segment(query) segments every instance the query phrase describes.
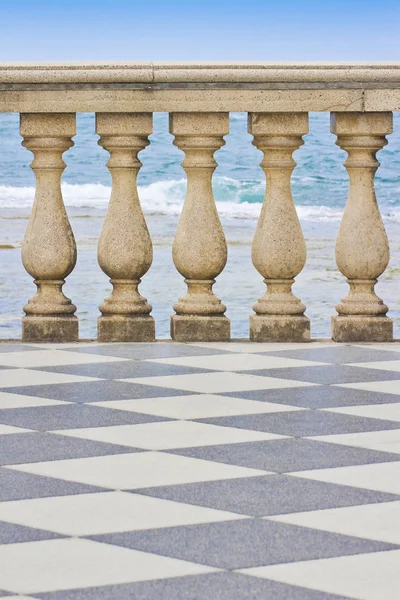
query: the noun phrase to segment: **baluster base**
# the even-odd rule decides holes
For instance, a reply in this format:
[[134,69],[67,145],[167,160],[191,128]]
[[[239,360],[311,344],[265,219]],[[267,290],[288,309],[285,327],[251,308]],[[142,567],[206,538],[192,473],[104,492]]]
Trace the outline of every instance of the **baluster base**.
[[332,339],[337,342],[388,342],[393,341],[393,323],[391,319],[385,316],[379,317],[370,317],[362,316],[335,316],[331,318],[331,331]]
[[250,318],[250,340],[256,342],[310,342],[310,320],[303,315],[252,315]]
[[75,342],[79,342],[79,327],[78,318],[72,315],[68,316],[31,316],[25,316],[22,320],[22,341],[27,342],[55,342],[60,343]]
[[230,341],[230,320],[224,316],[208,316],[186,315],[172,315],[170,323],[171,339],[182,342],[203,342],[226,341]]
[[155,322],[152,316],[137,316],[115,315],[103,316],[98,317],[98,342],[151,342],[155,341]]

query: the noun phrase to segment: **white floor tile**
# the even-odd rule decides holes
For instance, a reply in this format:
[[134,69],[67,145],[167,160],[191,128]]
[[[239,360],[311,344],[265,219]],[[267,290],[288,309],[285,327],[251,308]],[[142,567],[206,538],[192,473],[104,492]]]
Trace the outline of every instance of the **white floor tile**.
[[93,406],[99,406],[119,410],[137,412],[157,416],[180,419],[194,419],[251,414],[256,414],[304,410],[301,408],[283,404],[255,401],[209,394],[148,398],[133,400],[107,401],[93,403]]
[[70,536],[85,536],[118,532],[225,521],[246,518],[233,513],[136,494],[121,492],[104,492],[100,493],[23,500],[0,503],[0,520],[6,522],[53,532]]
[[14,593],[29,594],[88,587],[102,586],[193,574],[211,572],[217,570],[203,566],[116,546],[80,539],[63,539],[28,543],[8,544],[0,547],[0,588]]
[[140,453],[86,458],[25,464],[12,467],[10,469],[72,481],[89,484],[112,489],[137,489],[147,487],[216,480],[265,475],[265,471],[216,463],[211,461],[155,452],[145,452]]
[[350,406],[326,409],[327,412],[332,412],[359,416],[385,420],[400,421],[400,402],[398,403],[378,404],[372,405]]
[[79,342],[63,343],[39,342],[41,343],[27,343],[23,345],[36,348],[51,349],[58,349],[63,350],[68,348],[72,349],[91,348],[95,349],[100,346],[111,346],[112,344],[108,342],[102,343],[95,341],[90,341],[86,342],[80,341]]
[[0,424],[0,435],[14,434],[21,433],[32,432],[32,430],[25,429],[12,426],[4,425],[5,424]]
[[35,352],[22,352],[0,353],[0,365],[14,367],[18,367],[27,369],[31,368],[35,368],[67,365],[95,363],[112,362],[120,361],[125,359],[101,355],[94,355],[78,352],[67,352],[60,350],[50,349],[48,350],[39,350]]
[[394,550],[385,552],[371,553],[341,557],[253,568],[241,570],[243,573],[272,580],[348,597],[357,600],[394,600],[399,597],[399,578],[400,550]]
[[317,348],[333,347],[336,345],[330,341],[322,342],[286,343],[259,343],[253,342],[249,341],[229,342],[202,342],[189,344],[190,346],[201,347],[232,352],[255,353],[270,352],[274,351]]
[[398,380],[385,381],[369,382],[365,382],[345,384],[333,384],[337,387],[341,387],[353,389],[357,389],[375,392],[386,393],[400,395],[400,376]]
[[68,430],[60,430],[56,433],[66,436],[134,447],[149,450],[165,450],[172,449],[259,441],[283,438],[284,436],[262,432],[230,427],[186,421],[168,421],[161,422],[90,428],[83,428]]
[[379,344],[373,343],[365,343],[351,344],[351,346],[355,347],[371,349],[376,350],[383,350],[395,352],[400,352],[400,343],[398,342],[389,342],[387,343],[383,343]]
[[396,494],[400,494],[400,462],[392,462],[388,463],[382,463],[343,467],[290,473],[291,476],[304,478],[318,481],[322,481],[355,487]]
[[216,372],[218,373],[191,374],[172,376],[163,376],[128,379],[120,379],[123,381],[183,390],[188,391],[215,394],[227,392],[235,392],[264,389],[274,389],[294,387],[309,387],[315,384],[277,378],[257,376],[253,375],[234,373]]
[[90,381],[98,381],[100,378],[87,377],[40,371],[24,369],[6,369],[0,371],[0,388],[28,386],[57,384],[62,383],[70,383]]
[[400,453],[400,428],[396,430],[388,430],[367,432],[350,434],[342,434],[322,436],[315,436],[307,439],[311,439],[335,444],[344,445],[368,449],[393,453]]
[[66,404],[70,404],[67,402],[61,401],[25,395],[15,394],[4,392],[0,392],[0,410],[5,409],[22,408],[31,407],[48,406]]
[[400,360],[396,361],[385,361],[371,362],[353,363],[349,363],[349,367],[350,366],[360,367],[370,369],[377,369],[393,371],[400,372]]
[[268,520],[277,521],[345,535],[396,544],[400,544],[400,501],[398,502],[390,502],[331,509],[312,511],[266,518]]
[[329,363],[302,360],[265,355],[240,353],[236,354],[229,353],[213,356],[179,357],[153,360],[145,362],[154,362],[164,364],[202,368],[211,370],[232,371],[239,371],[263,369],[271,369],[310,366],[325,365]]

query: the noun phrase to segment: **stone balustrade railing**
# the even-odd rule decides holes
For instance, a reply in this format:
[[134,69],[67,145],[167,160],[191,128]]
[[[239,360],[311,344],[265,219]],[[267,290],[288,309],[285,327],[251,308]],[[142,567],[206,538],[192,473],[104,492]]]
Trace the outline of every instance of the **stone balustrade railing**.
[[216,278],[223,271],[227,258],[227,245],[213,197],[212,175],[217,164],[213,155],[224,143],[223,136],[229,132],[229,111],[247,111],[249,132],[255,137],[253,143],[265,154],[261,164],[267,179],[266,195],[253,242],[252,259],[268,290],[256,303],[250,321],[250,338],[255,341],[308,341],[311,328],[302,302],[291,293],[292,284],[306,263],[306,245],[292,198],[290,178],[295,165],[292,154],[303,142],[302,138],[308,131],[309,111],[331,111],[331,130],[337,137],[337,143],[348,155],[345,165],[349,175],[349,194],[336,244],[336,264],[349,283],[349,295],[336,306],[337,316],[332,318],[332,338],[337,341],[390,341],[393,337],[392,321],[386,316],[388,308],[374,292],[374,285],[389,263],[389,244],[374,193],[374,175],[379,165],[375,155],[387,142],[385,136],[392,132],[392,111],[400,110],[400,65],[322,65],[286,64],[234,65],[194,64],[65,64],[61,65],[0,65],[0,112],[20,112],[23,145],[35,154],[31,166],[36,176],[36,195],[22,249],[22,262],[37,286],[37,294],[24,306],[23,339],[27,341],[74,341],[78,339],[76,308],[61,290],[65,280],[76,265],[76,245],[62,198],[60,182],[65,165],[62,154],[73,145],[76,112],[95,112],[99,144],[111,154],[108,166],[112,176],[112,192],[98,247],[99,264],[113,285],[112,295],[102,303],[97,333],[100,341],[152,341],[156,333],[149,302],[137,291],[141,278],[152,266],[152,243],[138,196],[136,180],[141,164],[136,155],[147,145],[152,129],[152,112],[170,112],[170,131],[175,137],[174,144],[186,153],[183,165],[187,175],[187,193],[172,249],[175,266],[187,284],[187,294],[175,304],[171,325],[171,338],[181,341],[209,341],[230,339],[230,322],[224,314],[226,308],[211,290]]

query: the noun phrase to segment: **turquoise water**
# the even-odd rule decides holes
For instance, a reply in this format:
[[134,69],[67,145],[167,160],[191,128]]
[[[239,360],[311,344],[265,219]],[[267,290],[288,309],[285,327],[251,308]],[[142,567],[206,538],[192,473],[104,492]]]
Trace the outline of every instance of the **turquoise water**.
[[[334,312],[334,305],[346,292],[347,286],[334,263],[334,243],[347,193],[347,176],[343,164],[346,154],[335,145],[335,137],[329,133],[329,114],[310,114],[310,132],[305,138],[305,143],[294,155],[298,165],[292,177],[293,194],[307,242],[308,254],[307,265],[297,280],[295,291],[307,305],[314,337],[329,336],[329,318]],[[232,113],[231,128],[225,146],[214,155],[219,164],[214,176],[214,193],[229,246],[229,261],[214,289],[227,305],[234,337],[248,337],[248,316],[252,306],[263,291],[262,279],[252,266],[250,258],[250,245],[265,190],[264,176],[259,165],[262,155],[251,143],[252,137],[246,133],[246,114]],[[74,147],[63,156],[68,165],[63,177],[64,198],[78,245],[78,264],[64,289],[78,307],[82,337],[96,337],[97,307],[110,290],[107,278],[97,266],[96,244],[110,193],[110,176],[105,164],[109,154],[97,144],[93,114],[79,114],[77,120],[77,134]],[[168,133],[168,115],[155,114],[151,144],[139,155],[143,165],[139,177],[139,192],[154,244],[154,262],[140,289],[153,305],[158,337],[167,337],[172,306],[185,289],[182,279],[175,271],[171,257],[171,245],[185,194],[185,174],[180,165],[184,154],[172,144],[173,137]],[[18,114],[0,115],[0,244],[13,247],[1,250],[0,291],[0,338],[15,338],[21,335],[20,321],[23,305],[34,292],[32,281],[21,265],[20,248],[34,194],[34,177],[29,165],[33,155],[20,146]],[[389,145],[377,155],[382,164],[376,178],[377,195],[391,244],[392,260],[377,289],[391,309],[390,315],[397,320],[400,316],[400,115],[395,116],[395,134],[388,136]],[[399,324],[396,333],[400,337]]]

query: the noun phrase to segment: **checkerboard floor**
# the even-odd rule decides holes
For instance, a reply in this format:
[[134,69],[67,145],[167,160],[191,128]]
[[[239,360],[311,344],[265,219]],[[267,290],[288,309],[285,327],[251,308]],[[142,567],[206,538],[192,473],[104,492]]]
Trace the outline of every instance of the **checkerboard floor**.
[[308,344],[254,344],[247,342],[192,344],[161,342],[150,344],[0,344],[0,597],[51,600],[344,600],[394,600],[400,598],[400,343],[344,345],[321,341]]

